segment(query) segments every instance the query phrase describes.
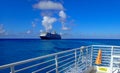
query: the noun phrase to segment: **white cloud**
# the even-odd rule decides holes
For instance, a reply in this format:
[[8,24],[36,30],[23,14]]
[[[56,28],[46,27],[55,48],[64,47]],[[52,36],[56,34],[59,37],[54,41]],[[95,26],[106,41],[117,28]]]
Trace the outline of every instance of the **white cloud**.
[[45,16],[44,16],[42,21],[42,25],[45,27],[46,31],[50,31],[52,28],[52,24],[57,21],[57,19],[53,17]]
[[30,30],[29,30],[25,33],[30,34],[33,32]]
[[[60,18],[60,21],[62,26],[62,30],[70,30],[70,28],[66,27],[66,24],[65,26],[67,16],[64,10],[64,8],[62,4],[58,2],[50,1],[51,0],[47,1],[40,1],[36,4],[33,5],[34,8],[42,10],[41,12],[42,18],[43,16],[42,24],[45,28],[46,31],[50,31],[52,28],[53,23],[57,21],[57,19],[53,17],[50,17],[54,15],[52,14],[55,14],[56,12],[55,13],[53,12],[56,11],[58,12],[57,13],[57,14]],[[59,10],[59,13],[58,11]]]
[[35,28],[36,26],[35,22],[32,22],[32,27]]
[[0,35],[5,35],[6,34],[6,30],[4,29],[3,24],[0,24]]
[[42,30],[40,30],[40,33],[44,31]]
[[60,21],[62,25],[62,30],[70,30],[70,28],[66,27],[65,24],[67,16],[66,14],[62,9],[59,13],[60,19]]
[[66,19],[66,14],[63,10],[59,12],[59,17],[60,15],[61,19]]
[[40,1],[40,2],[32,6],[35,8],[43,10],[63,10],[64,8],[62,4],[57,2],[49,1]]
[[62,28],[62,30],[70,30],[70,28],[66,27],[63,25]]

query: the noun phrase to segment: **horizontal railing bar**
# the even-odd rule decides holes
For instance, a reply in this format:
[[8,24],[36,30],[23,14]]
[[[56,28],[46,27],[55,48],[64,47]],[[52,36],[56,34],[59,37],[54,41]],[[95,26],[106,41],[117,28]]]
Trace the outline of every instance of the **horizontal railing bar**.
[[55,60],[56,59],[52,59],[41,63],[36,64],[26,67],[23,68],[15,71],[15,72],[19,72],[33,67],[46,63],[50,62]]
[[[111,58],[111,55],[109,54],[102,54],[102,57],[106,57]],[[94,56],[92,57],[97,57],[98,54],[94,54]],[[95,56],[95,55],[96,55],[97,56]]]
[[75,61],[70,61],[58,67],[59,68],[60,68],[70,63],[74,62]]
[[113,53],[113,55],[117,55],[120,56],[120,53]]
[[60,73],[71,66],[75,64],[71,64],[71,65],[65,68],[60,70],[59,73]]
[[106,57],[111,58],[111,55],[107,55],[109,54],[105,55],[102,55],[102,57]]
[[78,61],[77,62],[78,64],[82,63],[81,64],[86,62]]
[[[105,55],[101,55],[104,56],[111,56],[111,54],[103,54]],[[98,53],[93,53],[94,57],[98,55]]]
[[96,51],[100,49],[102,49],[104,51],[111,51],[111,47],[107,48],[109,47],[103,47],[105,48],[101,47],[97,47],[99,48],[93,47],[94,49],[94,51]]
[[86,48],[91,48],[92,45],[88,45],[90,46],[83,46]]
[[94,47],[93,46],[94,50],[102,49],[103,50],[107,50],[107,51],[111,50],[112,45],[111,47]]
[[35,73],[43,70],[50,67],[56,65],[54,64],[47,66],[37,70],[36,70],[31,73]]
[[119,49],[115,49],[115,47],[113,51],[115,52],[120,51],[120,47]]
[[64,62],[73,58],[76,58],[74,56],[69,58],[68,58],[64,60],[58,62],[59,64]]
[[[101,52],[105,55],[107,53],[108,54],[112,55],[110,53],[112,52],[110,51],[103,51]],[[98,54],[98,52],[99,50],[95,51],[94,52],[93,50],[94,54]],[[105,54],[104,54],[104,53],[105,53]]]
[[45,73],[49,73],[57,69],[55,68],[53,69],[48,71]]
[[94,47],[112,47],[109,45],[91,45]]
[[[91,45],[94,47],[113,47],[110,45]],[[120,46],[112,46],[115,47],[120,47]]]
[[120,55],[113,55],[113,58],[120,58]]
[[113,55],[120,55],[120,52],[114,52]]
[[[112,57],[108,56],[102,56],[102,58],[108,58],[106,59],[110,58],[109,59]],[[97,57],[98,56],[94,56],[92,57]],[[95,58],[95,59],[96,59],[97,58]]]
[[79,63],[83,61],[79,60],[76,62]]
[[[102,60],[102,62],[109,62],[111,60]],[[95,59],[92,61],[97,61]]]
[[78,61],[79,60],[83,58],[79,56],[78,56],[76,57]]
[[[100,66],[109,67],[110,67],[110,64],[106,63],[108,64],[103,64]],[[95,62],[94,65],[95,66],[96,66]]]
[[[106,56],[101,57],[104,58],[109,58],[110,59],[109,55],[108,57]],[[98,56],[93,56],[94,58],[92,59],[96,59],[97,57]]]
[[86,67],[87,69],[87,65],[81,64],[82,65],[78,65],[80,69],[85,68]]
[[70,54],[63,56],[57,58],[60,59],[64,57],[71,56],[69,55],[74,55],[74,53]]
[[120,71],[120,68],[118,67],[114,67],[112,68],[119,69]]
[[[102,52],[111,52],[111,50],[106,51],[108,50],[102,50]],[[93,52],[96,52],[100,49],[96,50],[93,50]]]
[[87,67],[85,66],[81,66],[80,68],[83,72],[86,71],[82,69],[85,69]]
[[120,61],[116,61],[112,62],[115,63],[120,64]]
[[102,63],[110,63],[110,60],[104,60],[106,61],[102,61]]
[[80,67],[84,65],[84,63],[79,63],[78,66],[80,66]]
[[85,66],[80,69],[84,72],[86,67]]

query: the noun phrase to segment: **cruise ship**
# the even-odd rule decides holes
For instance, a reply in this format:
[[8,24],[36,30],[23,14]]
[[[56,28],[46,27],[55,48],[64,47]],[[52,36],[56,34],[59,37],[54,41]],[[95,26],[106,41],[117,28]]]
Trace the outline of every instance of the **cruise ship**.
[[40,37],[42,39],[48,40],[53,39],[61,39],[61,35],[56,33],[55,31],[53,32],[41,32]]

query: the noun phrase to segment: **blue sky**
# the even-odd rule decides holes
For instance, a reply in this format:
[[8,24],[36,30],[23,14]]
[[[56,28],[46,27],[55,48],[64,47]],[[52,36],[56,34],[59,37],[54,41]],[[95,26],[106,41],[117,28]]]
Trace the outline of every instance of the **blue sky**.
[[[54,30],[61,34],[63,38],[99,38],[120,39],[120,0],[0,0],[0,38],[39,38],[39,35],[41,31],[50,31]],[[50,6],[46,4],[51,4]],[[61,16],[60,14],[61,12]]]

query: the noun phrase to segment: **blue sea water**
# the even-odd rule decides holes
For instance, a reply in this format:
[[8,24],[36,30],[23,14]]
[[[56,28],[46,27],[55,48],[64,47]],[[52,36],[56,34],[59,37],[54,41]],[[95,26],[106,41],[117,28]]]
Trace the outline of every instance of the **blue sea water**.
[[116,45],[120,46],[120,40],[118,39],[68,39],[64,40],[66,39],[62,40],[48,40],[32,39],[1,39],[0,42],[0,66],[5,64],[9,64],[10,63],[19,61],[28,59],[36,57],[45,55],[58,52],[71,49],[81,47],[79,46],[95,45]]
[[0,42],[0,65],[2,65],[10,63],[19,61],[28,59],[40,56],[49,54],[57,52],[71,49],[81,47],[79,46],[94,45],[92,44],[97,45],[120,45],[120,40],[118,39],[75,39],[59,40],[48,40],[32,39],[1,39]]

